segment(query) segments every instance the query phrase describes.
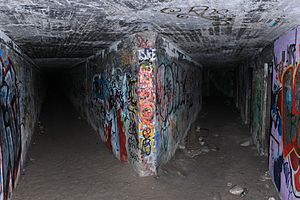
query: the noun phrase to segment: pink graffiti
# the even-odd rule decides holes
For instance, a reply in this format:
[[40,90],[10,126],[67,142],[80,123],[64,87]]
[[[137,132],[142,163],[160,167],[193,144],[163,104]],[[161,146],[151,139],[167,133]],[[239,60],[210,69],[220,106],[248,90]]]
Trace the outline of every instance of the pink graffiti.
[[152,45],[148,43],[148,40],[146,40],[141,36],[137,34],[136,33],[136,38],[138,42],[138,47],[143,48],[150,48],[151,46]]
[[151,62],[145,62],[140,64],[139,73],[138,91],[139,99],[139,117],[140,119],[139,130],[140,128],[139,135],[141,139],[140,142],[140,148],[143,154],[149,156],[152,151],[152,146],[154,146],[154,127],[153,123],[155,106],[154,102],[155,98],[154,85],[153,77],[154,75],[153,66]]

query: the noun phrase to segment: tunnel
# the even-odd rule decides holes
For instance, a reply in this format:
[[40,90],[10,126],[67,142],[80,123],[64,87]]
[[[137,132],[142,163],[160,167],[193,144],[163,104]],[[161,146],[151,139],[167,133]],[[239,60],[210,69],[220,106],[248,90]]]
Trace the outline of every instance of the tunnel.
[[60,0],[7,0],[0,3],[0,200],[30,200],[34,199],[49,200],[82,200],[107,199],[111,200],[172,199],[234,200],[239,199],[272,200],[276,199],[293,200],[300,199],[300,122],[300,97],[298,90],[300,63],[300,8],[298,0],[233,0],[229,1],[215,0]]

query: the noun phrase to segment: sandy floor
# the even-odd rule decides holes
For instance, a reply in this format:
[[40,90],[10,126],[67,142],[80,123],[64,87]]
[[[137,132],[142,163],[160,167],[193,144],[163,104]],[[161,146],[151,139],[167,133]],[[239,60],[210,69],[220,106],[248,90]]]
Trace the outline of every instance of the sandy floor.
[[[46,130],[44,134],[36,133],[30,151],[30,158],[24,174],[20,177],[18,185],[12,200],[98,200],[121,200],[126,199],[130,200],[151,199],[171,200],[180,199],[223,200],[233,200],[237,199],[260,200],[267,199],[272,196],[279,199],[270,180],[261,180],[267,169],[267,157],[261,157],[257,155],[256,150],[252,147],[240,147],[240,142],[249,136],[248,129],[240,125],[238,115],[231,110],[230,106],[224,105],[222,101],[216,102],[210,101],[209,105],[204,105],[204,110],[199,116],[196,124],[209,130],[209,135],[204,138],[205,146],[208,145],[209,152],[203,152],[199,155],[191,158],[190,154],[183,150],[179,150],[173,160],[161,168],[158,177],[139,178],[129,164],[123,164],[116,160],[100,141],[95,133],[84,120],[78,119],[78,115],[66,100],[56,95],[56,97],[48,97],[41,118]],[[236,196],[229,193],[230,186],[239,185],[248,190],[244,197]]]

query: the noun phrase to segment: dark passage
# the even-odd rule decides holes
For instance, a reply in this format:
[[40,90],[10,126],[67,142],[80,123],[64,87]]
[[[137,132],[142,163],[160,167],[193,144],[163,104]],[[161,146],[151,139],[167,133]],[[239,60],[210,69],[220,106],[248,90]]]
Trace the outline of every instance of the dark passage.
[[[116,178],[121,174],[127,174],[132,173],[130,167],[124,167],[113,157],[109,151],[100,141],[96,134],[88,125],[85,120],[81,119],[59,87],[61,83],[57,73],[51,73],[47,75],[47,82],[48,88],[41,114],[40,120],[43,131],[38,128],[35,133],[29,155],[29,161],[24,175],[20,177],[21,181],[14,195],[13,199],[27,200],[38,199],[97,199],[109,199],[113,192],[102,192],[107,188],[113,188],[119,184],[108,180],[113,180],[112,174]],[[121,186],[124,183],[120,182]]]

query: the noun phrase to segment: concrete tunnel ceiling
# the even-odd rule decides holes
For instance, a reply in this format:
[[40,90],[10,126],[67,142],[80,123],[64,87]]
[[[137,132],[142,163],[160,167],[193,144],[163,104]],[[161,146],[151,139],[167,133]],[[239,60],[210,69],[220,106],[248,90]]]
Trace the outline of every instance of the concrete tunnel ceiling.
[[260,50],[286,31],[300,24],[300,8],[299,0],[282,1],[278,0],[191,0],[184,1],[180,0],[9,0],[0,2],[0,29],[13,39],[28,56],[34,59],[55,58],[84,58],[92,55],[101,49],[108,47],[113,43],[130,34],[146,30],[152,30],[160,33],[175,43],[197,61],[206,64],[216,64],[236,61],[251,55]]

